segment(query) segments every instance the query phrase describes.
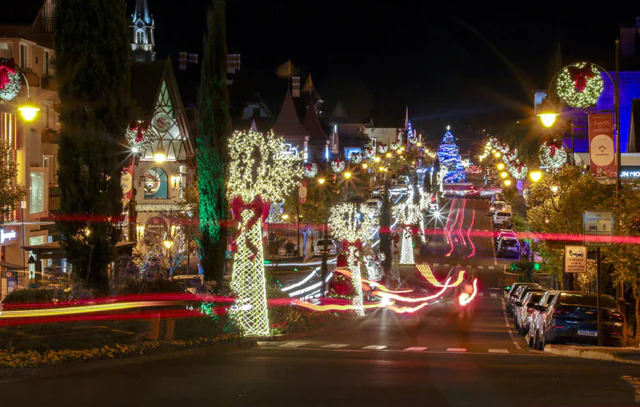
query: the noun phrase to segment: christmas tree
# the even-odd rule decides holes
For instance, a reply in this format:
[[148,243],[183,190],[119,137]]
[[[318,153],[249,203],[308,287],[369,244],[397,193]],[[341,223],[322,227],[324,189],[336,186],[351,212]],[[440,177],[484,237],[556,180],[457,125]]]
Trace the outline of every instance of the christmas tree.
[[462,163],[457,144],[455,142],[453,134],[452,134],[447,127],[447,131],[443,137],[437,155],[440,166],[446,168],[447,172],[443,179],[443,183],[458,183],[466,181],[465,169]]

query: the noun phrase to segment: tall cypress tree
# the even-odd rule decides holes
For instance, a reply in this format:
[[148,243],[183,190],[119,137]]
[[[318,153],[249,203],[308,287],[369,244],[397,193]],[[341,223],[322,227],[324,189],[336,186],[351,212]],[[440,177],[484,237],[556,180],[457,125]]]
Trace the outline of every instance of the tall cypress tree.
[[202,235],[201,245],[202,255],[202,265],[206,277],[221,283],[223,274],[227,239],[227,228],[225,224],[228,208],[225,193],[227,158],[227,143],[231,128],[229,113],[229,98],[226,84],[227,72],[227,56],[225,10],[225,0],[213,0],[207,12],[207,31],[203,39],[203,57],[200,86],[198,94],[199,128],[197,143],[198,184],[200,195],[200,224]]
[[115,246],[121,235],[116,225],[122,213],[122,192],[120,182],[121,169],[126,156],[124,149],[126,142],[124,136],[128,118],[130,84],[128,27],[126,19],[126,6],[124,0],[57,0],[54,20],[54,33],[56,57],[56,73],[61,104],[60,111],[61,130],[59,149],[59,184],[61,191],[61,214],[58,225],[62,233],[62,242],[67,258],[72,264],[75,277],[102,293],[108,293],[107,266],[115,257]]

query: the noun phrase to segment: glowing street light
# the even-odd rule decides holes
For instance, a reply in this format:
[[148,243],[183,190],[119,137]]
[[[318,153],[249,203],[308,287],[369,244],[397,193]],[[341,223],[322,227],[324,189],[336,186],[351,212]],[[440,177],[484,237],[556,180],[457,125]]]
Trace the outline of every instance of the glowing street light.
[[504,163],[500,163],[498,164],[497,165],[497,169],[501,171],[505,169],[505,165]]
[[163,241],[163,244],[167,250],[171,249],[174,243],[172,240],[167,239]]
[[153,156],[156,163],[162,163],[166,161],[167,157],[166,153],[161,143],[159,141],[159,145],[155,152]]
[[363,163],[362,166],[363,169],[367,169],[368,168],[368,164],[367,163]]
[[539,113],[537,115],[544,127],[549,128],[553,126],[556,120],[559,115],[556,109],[554,104],[548,100],[544,99],[546,100],[541,104]]
[[319,178],[318,181],[319,184],[321,185],[325,183],[325,178]]
[[501,157],[501,153],[498,151],[497,151],[493,154],[495,158],[499,158]]
[[500,173],[500,176],[502,179],[506,179],[507,178],[509,174],[505,171],[504,171]]
[[382,159],[378,156],[375,156],[374,159],[375,162],[380,162],[381,160]]
[[34,120],[37,114],[40,110],[40,108],[35,105],[28,102],[27,103],[17,108],[20,112],[22,117],[25,121],[30,122]]
[[347,179],[350,179],[352,177],[352,173],[347,171],[347,172],[344,173],[344,177]]
[[533,171],[529,173],[529,176],[530,178],[534,183],[539,181],[542,177],[542,172],[540,171]]
[[511,179],[510,179],[505,179],[503,182],[505,186],[509,187],[510,185],[511,187],[512,181]]

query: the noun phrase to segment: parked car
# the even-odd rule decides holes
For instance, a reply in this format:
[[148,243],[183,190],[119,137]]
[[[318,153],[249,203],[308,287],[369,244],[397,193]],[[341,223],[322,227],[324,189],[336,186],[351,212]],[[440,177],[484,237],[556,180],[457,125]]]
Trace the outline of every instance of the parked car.
[[515,302],[518,301],[528,292],[535,289],[543,289],[540,285],[536,283],[531,283],[529,284],[520,286],[516,290],[514,294],[509,297],[509,301],[507,304],[507,310],[508,314],[515,316],[514,312],[515,308]]
[[496,242],[496,243],[500,240],[507,237],[512,237],[517,238],[516,232],[514,230],[510,229],[497,229],[494,233],[494,238]]
[[517,294],[519,294],[520,287],[527,286],[539,286],[539,284],[528,282],[516,282],[511,285],[511,288],[509,292],[506,296],[505,303],[506,312],[511,315],[511,303]]
[[[558,294],[542,314],[541,319],[533,340],[533,345],[535,349],[543,350],[548,343],[560,343],[571,342],[597,345],[597,293],[567,292],[563,291]],[[610,346],[622,346],[624,342],[623,333],[624,319],[614,298],[608,295],[600,295],[602,326],[603,344]]]
[[501,228],[508,228],[512,227],[512,216],[511,212],[504,209],[500,209],[494,213],[493,218],[493,225],[494,229]]
[[560,291],[556,290],[547,290],[542,297],[538,303],[534,305],[534,309],[530,317],[529,329],[526,337],[528,345],[533,348],[533,338],[536,332],[540,317]]
[[490,199],[490,204],[492,205],[496,203],[497,201],[501,201],[504,202],[505,200],[504,196],[500,193],[495,193],[497,194],[493,194]]
[[332,239],[320,239],[315,243],[314,250],[314,255],[318,256],[322,255],[325,249],[325,241],[326,243],[326,253],[329,255],[337,255],[339,251],[335,241]]
[[511,257],[520,258],[520,245],[519,240],[515,237],[505,237],[498,241],[496,249],[496,255],[499,257]]
[[488,215],[489,215],[493,216],[495,212],[496,212],[502,209],[507,206],[507,205],[506,201],[502,200],[496,200],[490,204]]
[[516,302],[516,310],[515,314],[516,318],[515,325],[517,332],[523,335],[528,332],[531,320],[531,316],[535,308],[535,306],[545,294],[545,289],[533,290],[527,293],[521,300]]

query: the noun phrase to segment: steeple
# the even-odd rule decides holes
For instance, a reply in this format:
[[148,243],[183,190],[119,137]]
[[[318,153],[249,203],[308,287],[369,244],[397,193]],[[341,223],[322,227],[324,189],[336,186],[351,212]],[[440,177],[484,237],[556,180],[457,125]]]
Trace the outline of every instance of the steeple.
[[154,34],[155,26],[155,22],[152,15],[149,11],[147,0],[136,0],[134,11],[131,17],[131,57],[134,62],[149,62],[155,60],[155,38]]

